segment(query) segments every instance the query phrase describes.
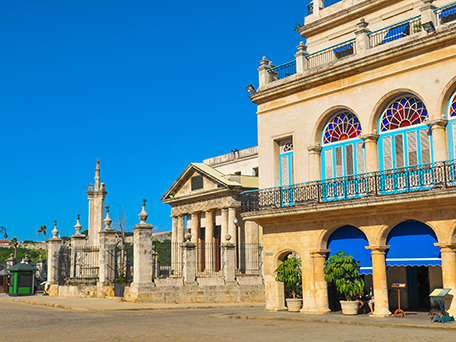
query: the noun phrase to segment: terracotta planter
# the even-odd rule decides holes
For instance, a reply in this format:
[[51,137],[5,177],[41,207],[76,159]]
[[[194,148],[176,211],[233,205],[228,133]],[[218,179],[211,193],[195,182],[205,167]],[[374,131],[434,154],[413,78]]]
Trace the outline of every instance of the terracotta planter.
[[342,310],[342,313],[345,315],[354,315],[358,314],[358,301],[343,301],[341,300],[340,302]]
[[297,299],[287,298],[286,300],[289,313],[290,312],[300,312],[300,311],[302,307],[303,300],[301,299]]

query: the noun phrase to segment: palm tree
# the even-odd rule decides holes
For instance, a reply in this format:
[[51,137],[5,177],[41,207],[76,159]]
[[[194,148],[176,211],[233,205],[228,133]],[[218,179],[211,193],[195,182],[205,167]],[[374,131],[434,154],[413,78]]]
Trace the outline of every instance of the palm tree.
[[47,241],[46,236],[46,232],[47,226],[45,225],[41,226],[37,231],[37,236],[41,234],[42,233],[43,233],[45,240],[46,243]]
[[8,243],[14,247],[14,258],[16,259],[17,254],[17,250],[18,242],[16,237],[12,238],[10,242]]

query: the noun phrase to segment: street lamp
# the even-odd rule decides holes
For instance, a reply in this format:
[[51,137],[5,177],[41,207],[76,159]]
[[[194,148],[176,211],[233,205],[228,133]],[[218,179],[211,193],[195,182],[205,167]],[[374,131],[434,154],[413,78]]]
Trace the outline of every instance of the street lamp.
[[4,226],[0,226],[0,233],[3,232],[4,232],[4,238],[7,239],[8,237],[6,229]]

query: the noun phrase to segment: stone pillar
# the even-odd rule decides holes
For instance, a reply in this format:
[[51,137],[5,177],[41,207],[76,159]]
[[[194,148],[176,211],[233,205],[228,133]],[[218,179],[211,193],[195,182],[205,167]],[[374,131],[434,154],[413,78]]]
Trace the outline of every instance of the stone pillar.
[[[115,266],[115,255],[116,237],[116,233],[111,227],[112,221],[109,216],[109,208],[107,205],[106,210],[107,212],[106,217],[104,220],[105,227],[99,234],[100,239],[99,262],[99,276],[98,287],[106,286],[106,285],[114,283],[115,273],[114,274]],[[100,295],[105,291],[101,290],[97,292]]]
[[229,208],[228,211],[228,233],[231,237],[231,242],[236,245],[237,245],[237,226],[234,221],[236,218],[236,208]]
[[326,260],[326,255],[331,251],[327,249],[319,250],[310,251],[310,256],[312,260],[314,276],[314,291],[315,307],[312,313],[316,313],[321,314],[330,312],[329,308],[328,297],[327,289],[328,285],[325,279],[325,275],[323,272],[324,264]]
[[424,4],[423,7],[419,8],[419,9],[421,13],[421,22],[424,29],[427,33],[431,33],[435,31],[435,28],[437,25],[438,20],[436,15],[434,11],[437,8],[432,4],[434,0],[422,0],[423,4]]
[[[434,245],[440,247],[441,251],[442,268],[443,288],[451,288],[450,293],[445,297],[444,306],[451,316],[456,316],[456,254],[455,247],[456,249],[456,244],[443,244],[435,243]],[[430,289],[431,291],[434,289]]]
[[373,282],[375,301],[375,305],[373,317],[386,317],[391,315],[391,312],[389,310],[388,289],[387,284],[386,265],[385,252],[391,246],[366,246],[367,249],[371,250],[372,256],[373,278]]
[[369,25],[363,18],[356,24],[358,29],[354,32],[356,36],[356,52],[357,54],[366,52],[370,47],[368,33],[371,31],[366,27]]
[[44,280],[44,262],[41,256],[42,255],[40,255],[36,262],[36,266],[37,270],[36,272],[36,276],[40,281],[40,282]]
[[271,76],[268,71],[269,67],[270,69],[269,63],[271,62],[267,60],[264,56],[260,62],[258,62],[262,65],[258,68],[259,74],[259,89],[262,87],[266,86],[267,84],[271,82]]
[[231,236],[228,234],[225,238],[226,242],[222,244],[221,249],[222,247],[222,268],[223,274],[225,281],[225,285],[231,285],[236,283],[235,274],[235,267],[236,247],[234,243],[230,242]]
[[76,233],[71,236],[71,260],[70,277],[72,278],[81,276],[81,266],[79,261],[83,246],[85,245],[86,240],[86,236],[80,233],[82,226],[80,223],[80,214],[77,217],[77,222],[75,226],[74,226]]
[[14,254],[10,254],[10,257],[6,259],[6,269],[8,269],[16,265],[17,262],[13,255]]
[[178,217],[176,216],[172,216],[172,222],[171,243],[171,271],[170,275],[171,275],[175,274],[177,269],[178,269],[178,246],[177,242],[178,236]]
[[141,213],[138,215],[141,222],[133,227],[134,233],[134,260],[133,279],[128,296],[128,300],[140,301],[144,298],[148,298],[154,285],[152,280],[153,268],[152,252],[153,248],[152,239],[152,235],[153,225],[145,223],[148,217],[148,215],[145,210],[146,201],[144,200]]
[[107,192],[105,189],[105,184],[100,182],[100,162],[97,158],[95,173],[95,185],[89,184],[89,188],[86,194],[87,194],[89,202],[89,211],[88,234],[88,246],[99,246],[99,232],[103,229],[103,225],[104,203]]
[[208,210],[205,214],[206,225],[205,230],[206,236],[205,240],[206,244],[205,249],[205,269],[210,270],[214,270],[214,247],[215,249],[214,242],[214,223],[213,210]]
[[196,244],[197,243],[198,243],[199,234],[200,222],[200,217],[199,212],[195,212],[191,214],[191,236],[192,234],[191,241]]
[[196,244],[191,241],[191,234],[186,234],[185,237],[187,241],[183,243],[182,247],[183,249],[183,272],[182,270],[184,285],[192,286],[193,285],[197,285],[196,278]]
[[316,181],[321,180],[321,153],[322,147],[319,145],[311,145],[313,146],[308,146],[307,149],[309,153],[309,173],[310,181]]
[[437,119],[429,121],[428,124],[432,131],[433,156],[433,161],[436,162],[448,160],[448,142],[446,138],[445,130],[448,120],[443,118],[439,118],[441,119]]
[[377,143],[379,136],[374,129],[374,133],[363,134],[358,137],[364,140],[365,147],[366,165],[366,172],[373,172],[379,170],[378,155],[378,145]]
[[320,17],[320,9],[323,9],[324,7],[324,1],[322,0],[314,0],[313,3],[313,13],[316,17]]
[[308,61],[306,57],[308,54],[306,50],[307,48],[305,44],[301,41],[299,46],[295,47],[299,50],[298,51],[295,55],[296,59],[296,70],[297,74],[302,73],[308,69]]
[[225,238],[228,233],[228,209],[226,208],[222,208],[221,211],[221,221],[222,219],[221,226],[221,243],[227,242],[225,240]]
[[48,246],[47,275],[47,285],[50,286],[48,293],[58,295],[58,280],[59,257],[60,249],[62,245],[62,240],[58,236],[59,232],[57,229],[57,221],[54,221],[54,228],[52,232],[53,237],[47,241]]

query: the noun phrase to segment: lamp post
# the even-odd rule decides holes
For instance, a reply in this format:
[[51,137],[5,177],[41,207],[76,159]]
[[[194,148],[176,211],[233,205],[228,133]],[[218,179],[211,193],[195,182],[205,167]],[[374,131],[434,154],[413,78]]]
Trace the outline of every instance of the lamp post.
[[7,239],[8,237],[6,229],[4,226],[0,226],[0,233],[4,232],[4,238]]

